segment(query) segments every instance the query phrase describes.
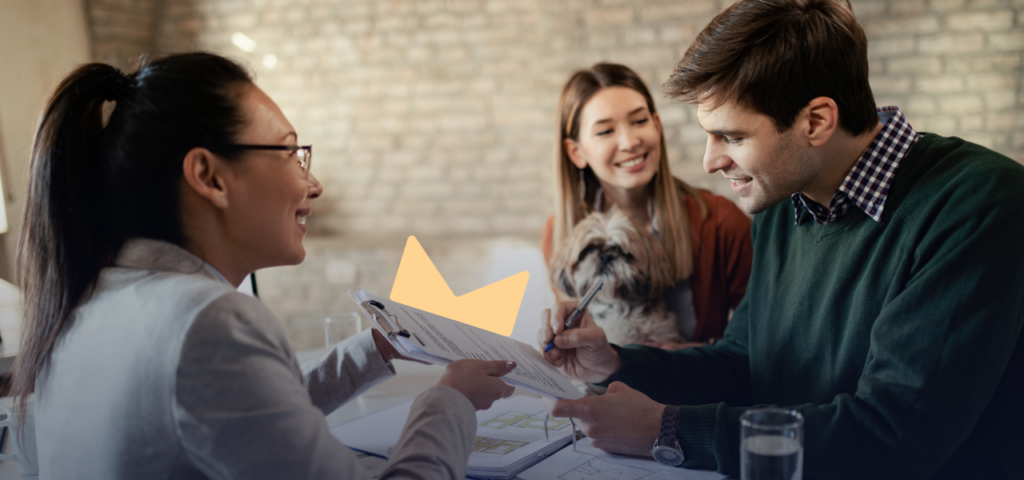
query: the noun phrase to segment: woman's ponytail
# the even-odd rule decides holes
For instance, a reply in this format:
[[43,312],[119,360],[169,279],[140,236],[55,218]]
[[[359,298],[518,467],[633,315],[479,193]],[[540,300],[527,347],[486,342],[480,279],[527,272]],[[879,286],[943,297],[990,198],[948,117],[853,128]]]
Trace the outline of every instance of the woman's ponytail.
[[97,161],[96,148],[103,129],[103,104],[121,81],[122,73],[109,65],[89,64],[79,68],[61,82],[42,114],[36,133],[30,165],[30,176],[19,246],[17,268],[24,299],[24,328],[12,383],[12,395],[22,397],[33,391],[36,376],[22,374],[30,368],[37,372],[55,345],[59,332],[64,331],[76,302],[93,282],[104,261],[117,246],[95,221],[97,193],[96,175]]
[[[154,238],[179,244],[183,242],[178,191],[184,154],[193,147],[231,142],[244,123],[238,104],[238,84],[252,82],[248,72],[232,61],[212,54],[192,53],[166,57],[143,66],[137,73],[128,75],[109,65],[94,63],[79,67],[61,82],[43,111],[33,145],[22,230],[19,241],[17,269],[24,300],[24,319],[21,343],[9,394],[17,397],[20,415],[25,397],[34,391],[37,377],[43,373],[62,335],[73,325],[75,308],[90,295],[102,268],[110,266],[126,239],[134,237]],[[109,121],[104,120],[104,111],[110,112]]]

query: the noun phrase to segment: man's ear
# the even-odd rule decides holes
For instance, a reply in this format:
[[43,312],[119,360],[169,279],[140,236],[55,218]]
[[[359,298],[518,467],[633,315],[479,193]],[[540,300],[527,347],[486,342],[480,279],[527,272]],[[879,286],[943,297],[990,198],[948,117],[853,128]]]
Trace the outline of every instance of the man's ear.
[[805,114],[801,115],[803,122],[802,126],[805,134],[811,146],[817,147],[823,145],[828,142],[835,132],[838,127],[839,117],[838,107],[834,100],[828,97],[817,97],[810,101],[804,110]]
[[586,160],[580,154],[578,142],[570,138],[568,138],[563,141],[564,149],[570,160],[577,168],[582,169],[587,166]]
[[208,200],[217,208],[228,208],[228,193],[223,174],[226,166],[224,161],[205,148],[194,148],[186,154],[183,163],[183,173],[186,184],[200,196]]

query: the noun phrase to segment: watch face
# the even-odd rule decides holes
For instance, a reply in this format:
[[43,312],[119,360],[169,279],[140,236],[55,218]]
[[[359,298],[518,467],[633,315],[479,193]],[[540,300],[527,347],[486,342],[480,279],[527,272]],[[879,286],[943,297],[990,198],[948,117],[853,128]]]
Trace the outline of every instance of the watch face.
[[673,448],[665,446],[657,446],[652,451],[652,455],[656,461],[662,464],[672,466],[679,466],[683,461],[683,456],[681,452]]

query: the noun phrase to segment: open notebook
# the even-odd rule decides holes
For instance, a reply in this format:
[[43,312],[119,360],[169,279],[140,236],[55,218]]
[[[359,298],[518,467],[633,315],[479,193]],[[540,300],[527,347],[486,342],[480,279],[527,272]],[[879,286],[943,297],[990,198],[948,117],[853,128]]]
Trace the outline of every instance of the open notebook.
[[572,381],[547,362],[540,353],[530,345],[501,335],[398,303],[362,290],[348,293],[368,318],[386,337],[391,344],[404,356],[429,363],[444,365],[463,358],[516,361],[518,367],[501,379],[508,384],[551,399],[578,399],[584,395],[572,385]]

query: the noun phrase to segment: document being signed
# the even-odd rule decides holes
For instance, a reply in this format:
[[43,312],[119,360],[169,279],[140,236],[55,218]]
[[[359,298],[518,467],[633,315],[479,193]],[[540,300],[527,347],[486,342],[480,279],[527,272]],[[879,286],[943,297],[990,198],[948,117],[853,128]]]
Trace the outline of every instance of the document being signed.
[[444,365],[460,359],[504,360],[517,362],[517,368],[502,378],[508,384],[551,399],[577,399],[583,396],[573,385],[570,379],[548,363],[536,349],[525,343],[482,329],[401,304],[361,289],[348,293],[374,325],[403,356],[429,363]]

